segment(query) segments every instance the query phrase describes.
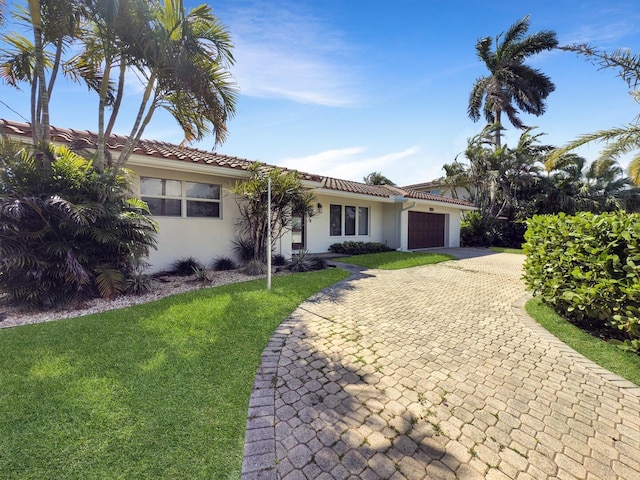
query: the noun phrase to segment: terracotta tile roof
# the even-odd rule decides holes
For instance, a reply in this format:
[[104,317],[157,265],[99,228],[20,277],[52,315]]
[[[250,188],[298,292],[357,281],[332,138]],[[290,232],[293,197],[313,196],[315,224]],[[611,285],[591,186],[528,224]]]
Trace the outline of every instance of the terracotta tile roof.
[[442,176],[441,178],[431,181],[414,184],[408,185],[401,187],[401,188],[409,190],[418,190],[426,188],[434,187],[438,187],[442,186],[444,182],[444,178]]
[[399,196],[414,200],[424,200],[470,207],[474,207],[471,203],[461,200],[448,197],[410,190],[403,187],[397,187],[385,185],[369,185],[353,181],[337,179],[329,177],[324,177],[322,183],[323,188],[332,190],[360,194],[382,197]]
[[[209,165],[238,170],[245,170],[255,162],[245,159],[189,147],[184,147],[165,142],[150,140],[140,140],[133,151],[134,154],[172,160]],[[461,200],[410,190],[405,187],[401,188],[384,185],[372,185],[346,180],[299,172],[303,179],[321,183],[322,188],[329,190],[388,198],[395,196],[399,196],[415,200],[423,200],[472,207],[470,203]],[[96,148],[97,134],[87,130],[63,129],[51,126],[51,135],[52,141],[70,145],[74,148]],[[32,133],[30,124],[0,119],[0,134],[3,130],[9,135],[30,138]],[[126,137],[118,135],[111,135],[107,141],[107,149],[118,152],[122,150],[126,141]],[[276,168],[266,164],[264,168]]]
[[[189,147],[184,147],[166,142],[142,139],[133,149],[133,154],[173,160],[203,164],[239,170],[245,170],[255,162],[238,157],[225,155]],[[86,130],[64,129],[51,126],[51,141],[69,145],[75,149],[87,148],[92,149],[97,146],[97,133]],[[32,131],[30,124],[11,121],[0,119],[0,129],[4,128],[5,132],[9,135],[31,138]],[[119,135],[111,135],[106,143],[108,149],[115,152],[123,151],[127,137]],[[315,175],[299,172],[304,179],[320,182],[322,177]],[[268,168],[274,168],[274,166],[264,165]]]

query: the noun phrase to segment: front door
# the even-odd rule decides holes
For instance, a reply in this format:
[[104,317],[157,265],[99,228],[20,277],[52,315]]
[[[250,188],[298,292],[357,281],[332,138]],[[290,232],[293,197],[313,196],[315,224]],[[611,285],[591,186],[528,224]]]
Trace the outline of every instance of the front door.
[[292,250],[305,250],[305,220],[304,215],[293,215],[292,218],[292,224],[291,228],[292,234]]

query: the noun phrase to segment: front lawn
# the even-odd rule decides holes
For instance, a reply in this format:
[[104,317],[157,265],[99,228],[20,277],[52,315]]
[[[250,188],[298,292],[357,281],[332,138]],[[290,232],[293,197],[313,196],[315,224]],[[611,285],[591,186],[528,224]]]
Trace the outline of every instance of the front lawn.
[[551,308],[543,303],[539,299],[535,298],[526,303],[525,307],[527,311],[533,318],[550,332],[576,351],[606,369],[640,386],[640,356],[633,353],[627,352],[592,335],[574,325],[559,315]]
[[438,263],[449,260],[455,260],[454,256],[446,254],[423,252],[403,252],[394,251],[387,252],[367,254],[344,257],[336,259],[341,262],[353,264],[367,268],[389,270],[394,270],[419,266]]
[[240,477],[248,402],[261,354],[274,329],[304,300],[321,289],[347,277],[343,270],[330,270],[275,277],[272,292],[266,292],[264,280],[229,285],[177,295],[144,305],[66,320],[0,330],[0,471],[3,478],[38,479],[158,478],[219,479]]

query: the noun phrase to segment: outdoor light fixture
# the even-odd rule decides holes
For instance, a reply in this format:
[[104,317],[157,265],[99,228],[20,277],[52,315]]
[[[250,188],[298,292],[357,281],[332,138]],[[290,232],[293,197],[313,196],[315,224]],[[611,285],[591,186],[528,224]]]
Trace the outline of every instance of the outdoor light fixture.
[[322,213],[323,209],[323,207],[321,203],[318,203],[317,206],[318,213]]

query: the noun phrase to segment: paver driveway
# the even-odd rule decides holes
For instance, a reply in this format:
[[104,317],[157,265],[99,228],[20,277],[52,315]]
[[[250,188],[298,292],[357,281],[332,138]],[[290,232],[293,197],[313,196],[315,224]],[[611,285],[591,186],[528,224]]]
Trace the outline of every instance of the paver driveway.
[[634,386],[596,367],[542,330],[517,307],[526,296],[521,277],[522,255],[492,254],[398,271],[370,270],[305,302],[278,330],[265,351],[250,405],[243,469],[244,479],[395,479],[537,478],[640,479],[640,395]]

